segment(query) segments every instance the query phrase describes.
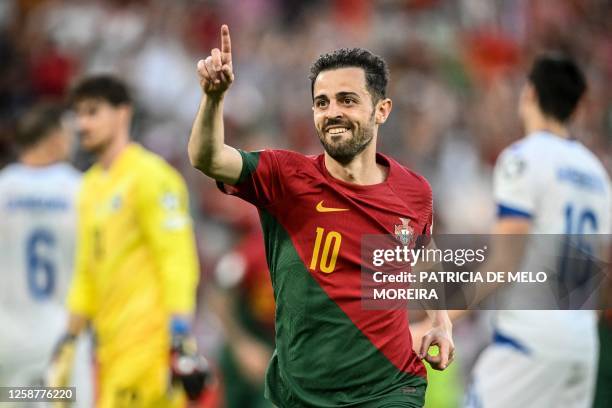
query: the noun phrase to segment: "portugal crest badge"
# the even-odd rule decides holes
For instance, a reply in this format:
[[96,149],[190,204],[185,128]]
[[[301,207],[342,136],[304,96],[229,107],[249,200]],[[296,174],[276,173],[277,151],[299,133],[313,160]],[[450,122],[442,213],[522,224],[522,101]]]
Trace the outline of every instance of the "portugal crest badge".
[[414,233],[414,229],[409,225],[410,221],[409,219],[400,217],[401,224],[396,224],[394,227],[394,232],[396,237],[402,244],[407,245],[412,241]]

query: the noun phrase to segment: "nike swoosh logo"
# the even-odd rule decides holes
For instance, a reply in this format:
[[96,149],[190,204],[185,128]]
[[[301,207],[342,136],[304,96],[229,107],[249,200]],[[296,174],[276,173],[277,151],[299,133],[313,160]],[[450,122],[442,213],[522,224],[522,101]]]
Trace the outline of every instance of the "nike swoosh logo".
[[323,206],[323,200],[317,204],[316,209],[319,212],[325,213],[326,212],[336,212],[349,211],[349,209],[338,208],[326,207]]

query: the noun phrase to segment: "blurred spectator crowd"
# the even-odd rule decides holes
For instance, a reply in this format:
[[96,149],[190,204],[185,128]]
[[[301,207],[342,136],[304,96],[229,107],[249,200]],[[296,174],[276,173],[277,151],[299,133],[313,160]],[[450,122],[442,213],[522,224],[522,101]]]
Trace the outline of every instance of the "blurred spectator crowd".
[[[0,11],[0,166],[14,158],[11,140],[17,118],[39,100],[62,100],[74,80],[89,73],[112,72],[129,81],[138,105],[133,138],[165,157],[183,173],[190,187],[202,261],[205,272],[231,246],[240,230],[253,228],[257,220],[253,210],[240,201],[217,193],[214,184],[191,168],[185,155],[188,135],[201,94],[195,68],[196,62],[219,44],[219,27],[224,22],[230,26],[236,79],[226,102],[226,130],[229,143],[246,149],[285,148],[318,155],[321,150],[312,125],[310,85],[307,78],[310,64],[320,53],[341,47],[363,46],[386,58],[392,74],[388,92],[394,103],[390,120],[381,130],[381,150],[427,176],[434,189],[437,233],[486,233],[494,214],[490,188],[491,165],[502,148],[522,135],[516,109],[518,93],[533,55],[544,50],[569,51],[588,72],[589,91],[574,127],[574,135],[595,152],[612,172],[612,3],[605,0],[384,0],[380,1],[358,0],[307,1],[287,0],[1,0]],[[83,170],[89,162],[81,158],[76,162]]]
[[[228,140],[243,148],[278,147],[313,153],[321,151],[312,126],[308,77],[309,64],[321,53],[339,47],[363,46],[387,58],[391,72],[389,94],[394,102],[394,112],[382,131],[381,148],[428,177],[435,190],[438,232],[485,232],[492,214],[488,187],[490,168],[501,148],[522,135],[516,111],[517,94],[532,56],[545,49],[571,52],[589,73],[589,93],[575,129],[576,136],[597,153],[612,170],[611,142],[612,132],[612,25],[612,4],[604,0],[527,1],[475,0],[390,0],[374,2],[365,0],[303,1],[295,0],[174,1],[152,0],[5,0],[0,3],[0,153],[3,163],[12,158],[10,141],[16,118],[37,100],[62,98],[74,79],[90,73],[113,72],[128,80],[138,100],[138,114],[133,137],[171,161],[188,178],[198,215],[202,222],[240,218],[242,210],[230,212],[210,181],[196,175],[187,163],[185,145],[200,95],[194,63],[219,43],[219,24],[228,23],[232,33],[236,79],[227,101]],[[202,246],[209,260],[222,250],[223,240]]]

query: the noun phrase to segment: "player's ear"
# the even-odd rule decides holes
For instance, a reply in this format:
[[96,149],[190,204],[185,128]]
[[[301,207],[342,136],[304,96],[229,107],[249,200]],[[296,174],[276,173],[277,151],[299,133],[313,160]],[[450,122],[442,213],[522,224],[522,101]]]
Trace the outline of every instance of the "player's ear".
[[129,104],[123,104],[119,106],[119,110],[124,121],[130,122],[132,118],[133,114],[133,109],[131,105]]
[[538,110],[539,106],[536,92],[535,88],[532,83],[527,82],[521,90],[519,98],[519,114],[524,120],[531,116],[533,112]]
[[375,106],[376,111],[375,116],[376,124],[380,125],[381,124],[385,123],[392,109],[392,102],[390,98],[385,98],[378,101]]
[[537,94],[534,85],[528,82],[523,88],[520,96],[521,100],[521,102],[527,105],[534,106],[536,106],[538,101],[537,100]]

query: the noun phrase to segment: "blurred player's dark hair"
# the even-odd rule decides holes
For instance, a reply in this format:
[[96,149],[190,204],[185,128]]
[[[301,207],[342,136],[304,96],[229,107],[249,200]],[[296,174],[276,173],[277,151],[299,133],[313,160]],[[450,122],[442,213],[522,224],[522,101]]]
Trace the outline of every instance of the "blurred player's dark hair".
[[539,107],[544,114],[553,118],[563,123],[569,120],[586,89],[586,81],[584,75],[576,63],[568,56],[561,54],[547,54],[540,56],[535,60],[528,77],[536,92]]
[[15,138],[15,144],[19,150],[25,150],[32,146],[36,145],[40,141],[46,138],[52,132],[61,128],[62,117],[64,110],[62,106],[54,104],[44,103],[35,106],[22,117],[19,121]]
[[120,105],[131,105],[132,101],[127,85],[119,79],[110,75],[100,75],[85,78],[75,85],[69,96],[69,101],[72,106],[79,102],[88,99],[93,99],[105,101],[111,105],[116,107]]
[[311,66],[309,78],[311,81],[311,94],[314,101],[314,83],[319,74],[323,71],[341,68],[355,67],[364,69],[366,80],[366,86],[372,97],[374,103],[381,99],[386,97],[386,89],[389,78],[389,71],[386,63],[380,56],[376,55],[365,49],[359,48],[343,48],[319,56],[317,60]]

